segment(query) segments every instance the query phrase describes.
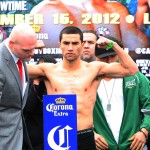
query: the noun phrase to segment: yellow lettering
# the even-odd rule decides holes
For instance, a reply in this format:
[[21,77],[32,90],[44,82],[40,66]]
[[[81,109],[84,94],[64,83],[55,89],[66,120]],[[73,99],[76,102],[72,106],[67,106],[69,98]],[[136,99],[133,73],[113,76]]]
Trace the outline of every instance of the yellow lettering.
[[0,25],[7,25],[5,26],[10,25],[14,25],[14,14],[6,15],[7,14],[4,14],[0,15]]
[[1,14],[0,17],[0,25],[13,25],[24,22],[28,24],[35,25],[39,25],[44,24],[44,18],[42,14],[11,14],[5,15],[7,14]]
[[15,14],[15,24],[23,23],[24,21],[24,15],[22,14]]
[[149,17],[149,13],[144,13],[144,17],[143,24],[150,24]]

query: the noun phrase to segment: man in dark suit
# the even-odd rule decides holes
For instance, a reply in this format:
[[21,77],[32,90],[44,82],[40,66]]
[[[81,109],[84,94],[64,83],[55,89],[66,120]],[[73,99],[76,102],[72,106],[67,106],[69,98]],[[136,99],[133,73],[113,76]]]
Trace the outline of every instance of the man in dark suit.
[[[30,25],[23,23],[22,23],[15,26],[7,39],[0,44],[0,150],[21,150],[22,148],[23,136],[23,115],[22,111],[25,105],[28,93],[28,82],[29,80],[27,70],[26,71],[26,66],[24,61],[29,61],[32,56],[33,56],[35,47],[36,47],[37,41],[36,34]],[[18,60],[22,60],[19,62],[22,62],[19,67],[18,63],[17,65]],[[22,67],[21,71],[22,73],[20,76],[20,66]]]

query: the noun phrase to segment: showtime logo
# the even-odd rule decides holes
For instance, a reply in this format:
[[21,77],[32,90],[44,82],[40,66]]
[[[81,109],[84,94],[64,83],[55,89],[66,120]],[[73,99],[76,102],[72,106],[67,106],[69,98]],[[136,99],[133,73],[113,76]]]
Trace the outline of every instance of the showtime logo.
[[[70,150],[71,146],[69,146],[69,131],[73,129],[73,128],[68,125],[67,125],[63,128],[60,127],[62,126],[57,126],[52,129],[49,133],[47,138],[49,146],[54,150]],[[59,136],[59,142],[57,143],[54,139],[56,132],[58,132]],[[57,129],[60,128],[59,130]]]

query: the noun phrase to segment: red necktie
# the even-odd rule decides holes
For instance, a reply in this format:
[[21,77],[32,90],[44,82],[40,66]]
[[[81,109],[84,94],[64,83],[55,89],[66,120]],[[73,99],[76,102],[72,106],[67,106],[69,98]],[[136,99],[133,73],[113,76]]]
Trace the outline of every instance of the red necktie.
[[18,59],[17,63],[19,70],[19,72],[22,83],[23,85],[23,73],[22,60]]

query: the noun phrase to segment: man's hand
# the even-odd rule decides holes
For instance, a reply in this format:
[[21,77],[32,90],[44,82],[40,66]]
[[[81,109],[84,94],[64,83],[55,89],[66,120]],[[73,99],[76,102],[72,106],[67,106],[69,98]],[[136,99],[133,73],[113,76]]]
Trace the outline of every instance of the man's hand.
[[94,132],[94,135],[96,147],[97,150],[103,150],[108,149],[108,144],[102,135],[100,135]]
[[130,147],[131,150],[143,150],[144,147],[146,142],[146,139],[143,133],[139,131],[140,132],[135,133],[129,140],[130,141],[132,141],[132,143]]
[[[107,49],[107,47],[109,44],[114,43],[113,41],[102,36],[100,37],[99,38],[97,41],[98,48],[103,48]],[[113,48],[113,45],[112,46]]]

